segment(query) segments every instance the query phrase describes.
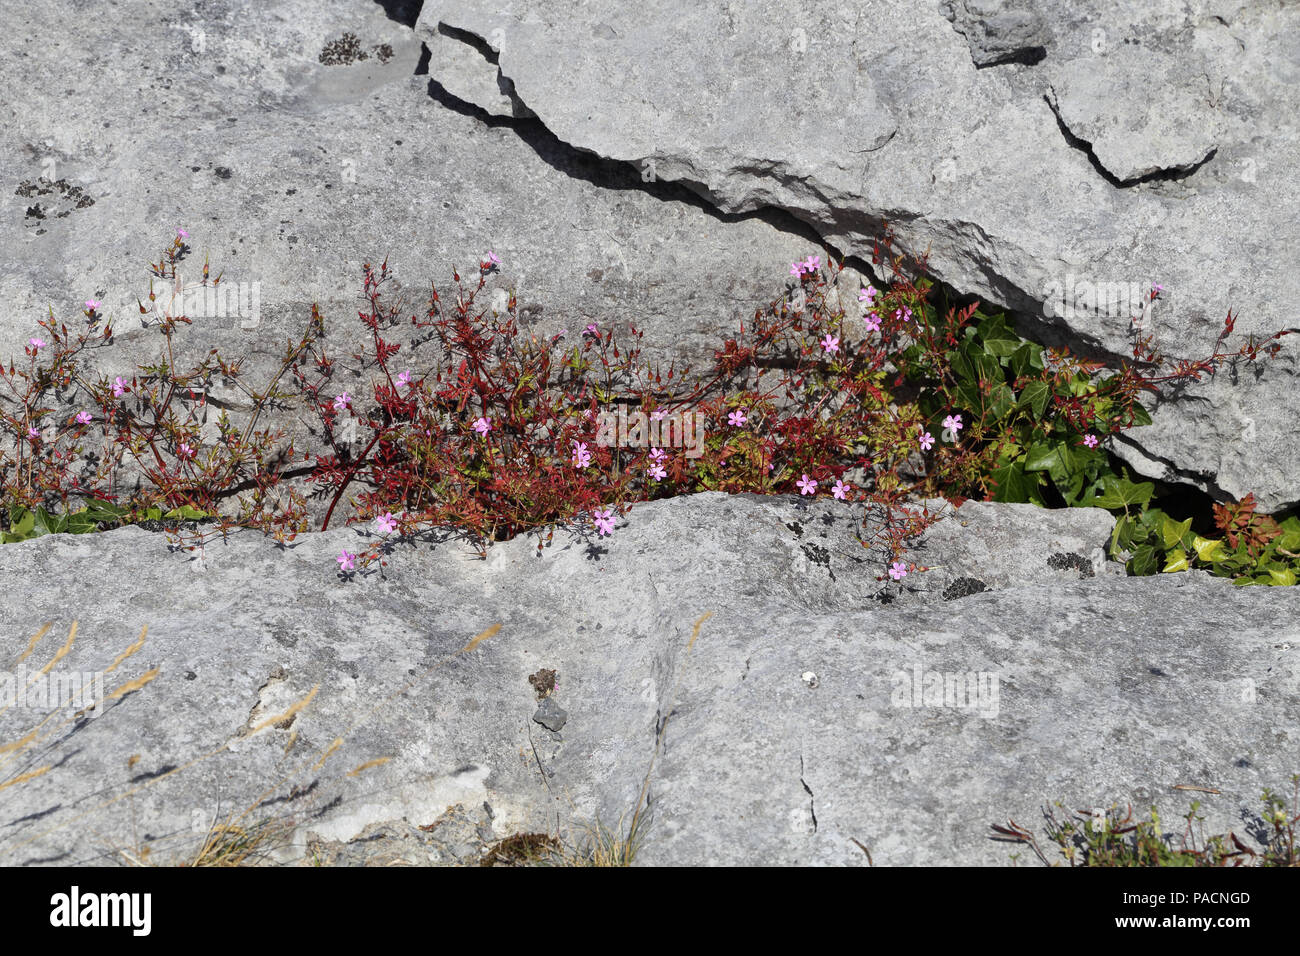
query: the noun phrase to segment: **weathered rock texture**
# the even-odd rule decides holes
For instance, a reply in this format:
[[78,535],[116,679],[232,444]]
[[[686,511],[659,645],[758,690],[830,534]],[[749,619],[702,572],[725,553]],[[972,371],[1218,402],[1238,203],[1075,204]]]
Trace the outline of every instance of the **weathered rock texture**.
[[[1295,324],[1288,304],[1298,292],[1295,175],[1300,159],[1294,120],[1300,59],[1300,9],[1273,3],[1084,3],[875,0],[849,5],[813,0],[639,5],[610,0],[519,0],[503,10],[464,0],[429,0],[415,28],[431,49],[430,76],[468,91],[468,73],[504,85],[563,142],[685,184],[729,212],[775,207],[790,212],[846,253],[863,255],[885,219],[894,224],[904,249],[929,252],[934,273],[960,290],[1017,310],[1021,327],[1100,355],[1129,355],[1134,317],[1153,282],[1167,288],[1153,319],[1160,344],[1179,358],[1208,354],[1230,307],[1241,312],[1238,333],[1269,333]],[[1259,376],[1225,372],[1161,407],[1154,423],[1118,447],[1141,472],[1239,498],[1252,488],[1269,509],[1300,502],[1300,451],[1291,422],[1276,412],[1295,395],[1295,350]],[[467,37],[479,48],[477,61],[454,48]]]
[[[628,822],[662,726],[663,743],[649,786],[650,825],[640,863],[865,863],[854,838],[869,847],[876,863],[1007,863],[1011,849],[990,839],[991,822],[1036,821],[1044,805],[1159,804],[1168,819],[1188,802],[1175,785],[1208,786],[1207,825],[1248,835],[1260,791],[1295,771],[1300,641],[1290,589],[1241,589],[1196,573],[1142,580],[1081,571],[1109,528],[1102,513],[1046,513],[1030,524],[1023,508],[967,504],[928,537],[924,558],[996,589],[946,601],[925,573],[890,582],[880,553],[860,545],[855,511],[845,504],[707,494],[638,507],[608,540],[562,539],[539,555],[527,539],[494,547],[484,563],[455,541],[397,544],[386,572],[340,580],[333,557],[356,544],[359,529],[306,535],[283,551],[250,534],[210,547],[202,563],[135,528],[90,538],[48,537],[0,549],[0,658],[10,670],[44,621],[55,624],[23,664],[30,673],[51,658],[77,619],[77,639],[55,673],[103,670],[148,627],[143,647],[107,677],[108,691],[157,669],[157,676],[89,720],[44,725],[40,741],[5,760],[0,780],[48,767],[44,774],[0,791],[0,863],[125,863],[127,854],[168,862],[194,853],[209,822],[256,807],[242,822],[278,821],[292,830],[277,859],[333,862],[472,862],[492,841],[521,830],[557,830],[580,841],[582,824]],[[995,677],[998,691],[966,706],[914,706],[910,683],[917,672]],[[548,712],[568,715],[558,734],[534,721],[540,703],[529,677],[546,667],[559,674]],[[0,716],[0,740],[24,738],[47,710],[18,706]],[[501,629],[465,654],[457,651],[494,624]],[[691,652],[685,652],[695,622],[706,614]],[[308,706],[283,717],[317,687]]]

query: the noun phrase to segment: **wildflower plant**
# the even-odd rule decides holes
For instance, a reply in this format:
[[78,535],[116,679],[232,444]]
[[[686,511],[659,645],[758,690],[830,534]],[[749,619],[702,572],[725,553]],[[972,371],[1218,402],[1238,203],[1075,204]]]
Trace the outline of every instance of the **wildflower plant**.
[[[388,262],[361,269],[363,348],[345,356],[330,347],[316,306],[299,341],[288,341],[278,370],[260,390],[241,384],[241,367],[212,352],[182,373],[172,342],[184,314],[155,319],[164,355],[131,375],[90,377],[81,366],[83,352],[112,343],[112,329],[90,299],[75,333],[49,316],[25,350],[26,363],[0,372],[0,486],[11,519],[6,541],[54,530],[84,530],[154,516],[215,521],[197,540],[238,526],[257,527],[284,540],[310,527],[308,497],[321,498],[321,529],[340,521],[373,523],[383,540],[339,559],[341,572],[352,573],[390,551],[390,538],[454,526],[478,546],[536,531],[539,549],[563,525],[603,539],[635,502],[703,491],[831,498],[858,503],[873,517],[890,580],[924,569],[900,561],[905,544],[940,517],[916,500],[947,498],[1101,507],[1122,513],[1111,548],[1138,574],[1199,563],[1262,583],[1293,583],[1300,523],[1271,525],[1243,502],[1224,518],[1222,549],[1215,551],[1149,507],[1152,483],[1134,483],[1107,452],[1107,437],[1150,420],[1140,396],[1211,374],[1224,361],[1276,355],[1283,332],[1228,352],[1223,346],[1236,318],[1230,313],[1208,359],[1168,360],[1147,337],[1134,345],[1134,361],[1113,369],[1026,341],[1001,314],[951,303],[925,276],[925,261],[895,256],[887,230],[871,257],[883,277],[857,292],[860,315],[849,316],[837,291],[843,265],[813,255],[791,266],[791,288],[727,335],[702,370],[642,362],[639,331],[587,325],[576,339],[520,332],[514,295],[495,309],[479,303],[503,263],[491,252],[468,279],[457,272],[412,315],[402,300],[390,301]],[[697,448],[624,447],[599,441],[601,417],[618,405],[656,422],[688,411],[703,433]],[[222,412],[217,439],[204,441],[195,416],[217,375],[243,389],[253,409],[238,427]],[[319,446],[301,454],[257,422],[271,409],[304,411],[318,423]],[[191,248],[180,233],[149,271],[168,280]],[[294,459],[305,463],[306,488],[285,477]]]

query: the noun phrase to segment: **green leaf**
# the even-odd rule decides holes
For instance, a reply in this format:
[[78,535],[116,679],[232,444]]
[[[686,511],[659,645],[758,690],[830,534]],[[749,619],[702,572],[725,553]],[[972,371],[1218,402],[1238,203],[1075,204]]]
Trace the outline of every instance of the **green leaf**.
[[1192,544],[1199,560],[1205,563],[1216,563],[1226,560],[1228,556],[1221,540],[1210,540],[1194,534]]
[[1125,478],[1120,478],[1108,475],[1104,483],[1105,491],[1086,502],[1086,506],[1114,509],[1127,508],[1134,505],[1145,508],[1154,492],[1154,482],[1135,483]]
[[993,387],[990,397],[990,409],[995,420],[1001,420],[1015,408],[1015,395],[1011,388],[1003,382],[997,382]]
[[991,477],[996,484],[993,500],[998,502],[1019,503],[1029,502],[1033,493],[1037,492],[1038,479],[1026,477],[1023,462],[1018,461],[992,470]]
[[1134,402],[1132,409],[1134,417],[1134,427],[1151,425],[1152,420],[1147,410],[1140,403]]
[[1011,339],[997,339],[985,341],[985,349],[987,353],[996,357],[1000,360],[1007,360],[1021,350],[1021,342]]
[[1296,584],[1297,578],[1295,572],[1290,568],[1271,565],[1264,569],[1270,579],[1269,583],[1276,586],[1292,586]]
[[1181,549],[1177,549],[1166,555],[1166,563],[1162,571],[1164,573],[1171,573],[1185,571],[1189,569],[1190,565],[1186,553]]
[[1171,549],[1182,544],[1184,536],[1189,529],[1192,521],[1190,517],[1182,522],[1175,522],[1166,516],[1160,524],[1161,536],[1166,549]]
[[1143,544],[1135,550],[1128,564],[1130,573],[1140,576],[1150,575],[1155,573],[1158,562],[1155,548],[1149,544]]
[[56,534],[65,532],[67,528],[67,515],[57,516],[51,515],[42,508],[36,508],[35,536],[41,536],[47,534]]
[[11,512],[11,523],[10,534],[17,536],[16,540],[23,540],[32,535],[35,525],[36,515],[32,512],[25,509],[20,509],[21,514],[17,521],[13,521]]
[[1016,408],[1030,408],[1037,419],[1042,417],[1051,394],[1051,390],[1048,384],[1042,381],[1035,381],[1026,385],[1022,390],[1016,402]]
[[175,519],[177,518],[192,521],[199,520],[208,517],[207,513],[188,504],[174,509],[166,513],[165,517]]

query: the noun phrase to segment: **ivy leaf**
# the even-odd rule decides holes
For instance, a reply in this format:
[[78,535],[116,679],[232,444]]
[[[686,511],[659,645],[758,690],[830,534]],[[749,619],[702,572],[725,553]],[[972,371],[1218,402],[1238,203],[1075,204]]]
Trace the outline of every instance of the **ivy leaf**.
[[1273,565],[1269,565],[1264,569],[1270,579],[1269,583],[1276,586],[1292,586],[1296,584],[1297,578],[1295,572],[1290,568]]
[[1181,549],[1177,549],[1168,553],[1165,565],[1161,573],[1172,573],[1189,570],[1190,565],[1186,553]]
[[34,536],[41,536],[47,534],[58,534],[66,531],[68,520],[66,515],[51,515],[42,508],[37,508],[36,513],[35,532]]
[[1153,574],[1157,566],[1157,556],[1155,548],[1149,544],[1143,544],[1136,549],[1128,563],[1130,574],[1142,576]]
[[990,396],[992,412],[995,420],[1001,420],[1015,408],[1015,395],[1009,386],[1003,382],[998,382],[994,386]]
[[1171,549],[1182,544],[1184,536],[1189,529],[1192,521],[1190,517],[1182,522],[1175,522],[1167,516],[1161,523],[1161,536],[1166,549]]
[[1032,493],[1037,492],[1037,480],[1026,476],[1023,462],[1017,461],[1008,465],[993,469],[991,476],[997,486],[992,499],[997,502],[1022,503],[1030,501]]
[[1036,418],[1041,418],[1051,394],[1050,386],[1044,381],[1035,381],[1026,385],[1022,390],[1016,402],[1016,407],[1020,409],[1030,408]]
[[1205,563],[1217,563],[1226,560],[1229,556],[1225,553],[1222,541],[1205,539],[1198,535],[1193,535],[1192,545],[1196,552],[1199,560]]
[[1154,482],[1135,483],[1126,479],[1108,475],[1104,485],[1105,491],[1086,502],[1086,506],[1104,508],[1110,510],[1130,507],[1134,505],[1145,508],[1154,492]]

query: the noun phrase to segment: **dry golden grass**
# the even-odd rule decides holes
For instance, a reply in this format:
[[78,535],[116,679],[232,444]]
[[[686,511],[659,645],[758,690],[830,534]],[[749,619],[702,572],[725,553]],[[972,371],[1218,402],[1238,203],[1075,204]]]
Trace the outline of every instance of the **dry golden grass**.
[[[287,843],[296,827],[288,817],[268,818],[250,822],[250,817],[265,801],[309,766],[313,772],[321,768],[358,726],[434,672],[499,633],[500,623],[478,634],[459,650],[424,669],[398,690],[357,719],[317,755],[309,755],[267,789],[243,811],[210,826],[200,846],[172,863],[181,866],[243,866],[267,861],[269,852]],[[13,741],[0,744],[0,791],[25,784],[46,774],[52,765],[16,772],[13,765],[78,718],[82,711],[56,722],[64,702],[60,701],[38,724]],[[228,751],[235,739],[123,791],[58,824],[9,845],[9,851],[17,850],[64,828],[93,818],[96,814]],[[250,733],[288,722],[309,706],[319,690],[319,685],[280,713],[262,720]],[[159,676],[158,667],[126,681],[104,696],[101,706],[143,689]],[[76,640],[78,622],[74,622],[65,642],[33,677],[46,675],[71,652]],[[136,865],[155,865],[150,848],[136,846],[131,849],[115,848],[117,855]],[[110,674],[144,646],[148,629],[145,625],[137,640],[119,653],[103,674]],[[53,625],[45,624],[32,638],[15,665],[31,656]],[[346,774],[352,778],[388,762],[389,756],[368,760]],[[0,717],[11,708],[2,707]]]

